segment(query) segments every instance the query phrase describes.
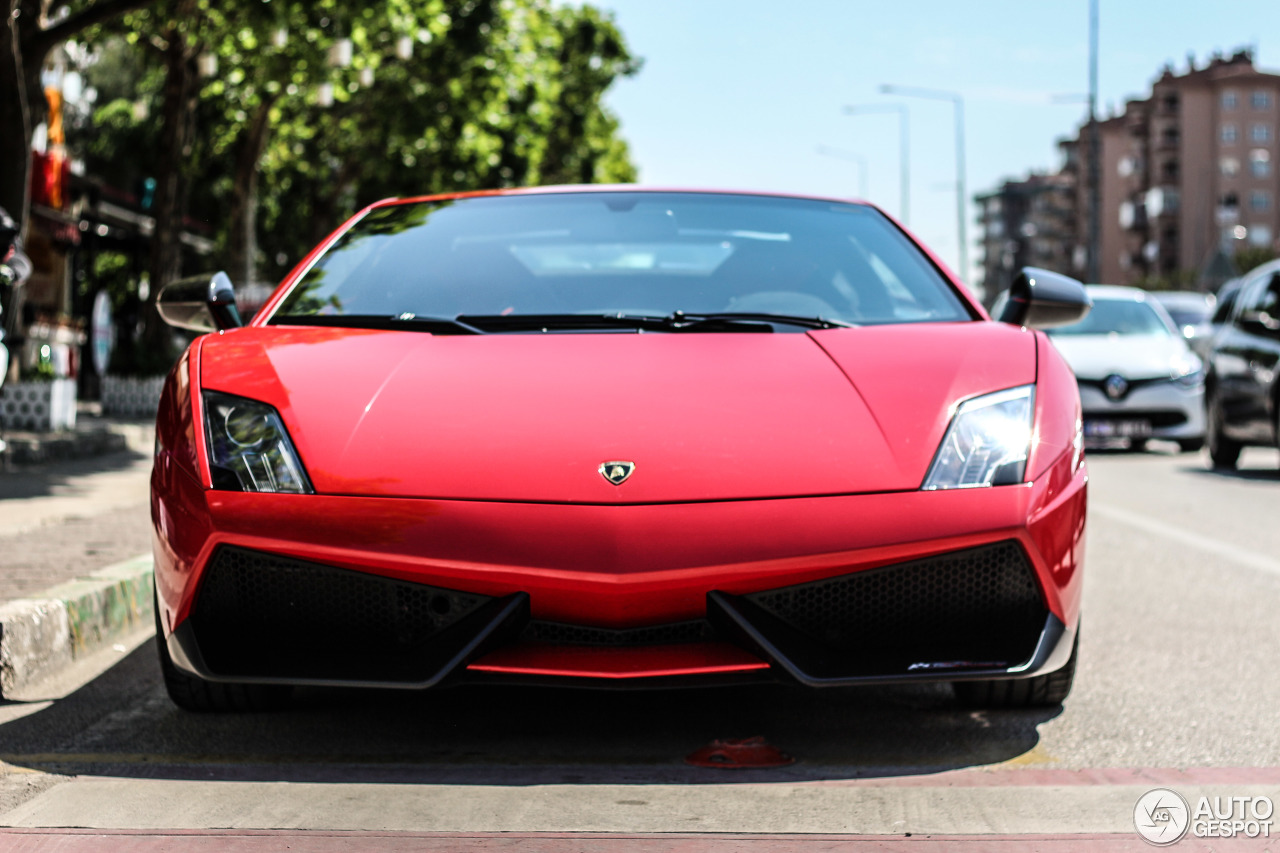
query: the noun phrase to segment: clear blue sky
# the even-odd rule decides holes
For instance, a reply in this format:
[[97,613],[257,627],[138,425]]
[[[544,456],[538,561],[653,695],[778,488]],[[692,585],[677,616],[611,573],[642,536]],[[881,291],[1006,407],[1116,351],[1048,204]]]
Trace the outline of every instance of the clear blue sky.
[[[858,196],[860,183],[857,163],[816,153],[819,145],[863,155],[869,163],[867,197],[896,215],[899,210],[898,132],[896,115],[844,116],[843,104],[908,103],[911,113],[911,227],[955,268],[957,256],[953,117],[950,103],[879,94],[881,83],[957,90],[965,96],[968,194],[992,189],[1004,178],[1058,167],[1055,139],[1071,133],[1086,113],[1083,102],[1052,104],[1052,96],[1085,94],[1088,86],[1088,0],[945,2],[941,0],[592,0],[594,5],[613,12],[634,53],[646,61],[640,75],[617,83],[608,98],[646,184],[761,189]],[[1254,45],[1257,65],[1280,73],[1280,0],[1217,2],[1177,0],[1100,0],[1100,109],[1146,93],[1166,61],[1183,71],[1190,51],[1202,65],[1213,51]],[[973,204],[969,204],[970,259],[976,258]]]

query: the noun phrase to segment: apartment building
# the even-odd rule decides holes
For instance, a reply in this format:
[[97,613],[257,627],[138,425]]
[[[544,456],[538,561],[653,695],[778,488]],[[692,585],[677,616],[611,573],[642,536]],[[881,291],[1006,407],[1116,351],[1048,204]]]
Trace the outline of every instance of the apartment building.
[[[1280,75],[1256,70],[1250,50],[1241,50],[1228,57],[1215,55],[1201,68],[1191,58],[1187,70],[1179,74],[1166,65],[1147,97],[1128,100],[1120,112],[1100,119],[1100,277],[1103,282],[1131,284],[1158,278],[1191,286],[1214,287],[1214,271],[1245,246],[1280,250],[1280,177],[1277,138],[1280,133]],[[1037,256],[1053,260],[1046,267],[1081,277],[1087,261],[1089,129],[1086,123],[1073,138],[1060,141],[1064,166],[1054,175],[1028,178],[1059,181],[1067,190],[1065,224],[1055,230],[1065,242]],[[986,232],[988,206],[995,193],[976,196],[985,248],[999,238]],[[997,289],[1006,275],[988,253],[983,265]],[[1039,223],[1033,220],[1027,230],[1039,231]]]
[[1018,270],[1027,265],[1064,271],[1072,268],[1071,254],[1075,239],[1076,176],[1064,171],[1056,174],[1033,174],[1024,180],[1007,181],[996,191],[976,196],[981,239],[980,247],[985,295],[989,302],[1010,285]]

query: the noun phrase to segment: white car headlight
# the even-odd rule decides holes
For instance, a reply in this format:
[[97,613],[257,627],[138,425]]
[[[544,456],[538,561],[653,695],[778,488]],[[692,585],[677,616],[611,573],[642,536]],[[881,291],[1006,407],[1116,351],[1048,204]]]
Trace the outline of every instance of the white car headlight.
[[1020,483],[1023,479],[1031,440],[1034,405],[1034,385],[1026,385],[997,392],[965,401],[958,408],[944,436],[922,488],[928,490],[979,487]]
[[309,480],[277,411],[268,404],[223,393],[206,391],[203,395],[206,440],[214,488],[223,490],[303,494],[314,493]]
[[1188,358],[1175,364],[1172,371],[1172,378],[1175,383],[1186,388],[1193,388],[1203,385],[1205,378],[1205,371],[1202,360],[1189,354]]

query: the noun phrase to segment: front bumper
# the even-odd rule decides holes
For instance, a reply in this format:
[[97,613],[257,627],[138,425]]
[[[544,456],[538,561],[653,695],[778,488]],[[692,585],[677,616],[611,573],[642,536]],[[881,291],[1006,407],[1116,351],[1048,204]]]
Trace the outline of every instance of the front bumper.
[[1081,379],[1079,387],[1087,438],[1106,438],[1100,435],[1090,435],[1089,425],[1096,422],[1111,423],[1122,421],[1147,421],[1151,428],[1149,437],[1173,440],[1203,438],[1205,430],[1204,387],[1184,388],[1169,380],[1150,381],[1139,384],[1135,383],[1122,400],[1113,400],[1106,396],[1097,382]]
[[[989,489],[667,505],[551,505],[250,494],[207,491],[160,459],[153,480],[158,595],[170,655],[179,667],[209,680],[422,688],[463,680],[529,680],[627,686],[780,678],[815,685],[1026,677],[1059,668],[1068,657],[1078,615],[1086,472],[1055,464],[1037,483]],[[886,610],[886,604],[921,600],[896,582],[963,554],[994,548],[1017,554],[1024,571],[1020,597],[1006,609],[984,609],[990,577],[964,595],[964,577],[939,587],[925,605]],[[831,623],[852,627],[835,635],[780,608],[776,594],[867,581],[879,586],[875,620],[853,610]],[[222,572],[228,554],[266,561],[249,575]],[[1016,621],[1002,643],[982,645],[982,635]],[[293,587],[264,592],[263,579],[278,585],[290,577]],[[334,583],[355,593],[333,596],[320,591]]]

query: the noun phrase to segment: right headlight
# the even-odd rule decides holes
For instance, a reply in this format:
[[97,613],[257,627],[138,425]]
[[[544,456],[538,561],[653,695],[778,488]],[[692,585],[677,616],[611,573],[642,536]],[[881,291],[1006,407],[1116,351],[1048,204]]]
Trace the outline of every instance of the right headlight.
[[268,404],[219,392],[206,391],[203,395],[207,447],[214,488],[238,491],[307,494],[314,493],[306,473],[276,410]]
[[1025,385],[967,400],[959,406],[946,432],[922,487],[926,490],[980,487],[1021,483],[1023,479],[1031,440],[1034,409],[1034,385]]

